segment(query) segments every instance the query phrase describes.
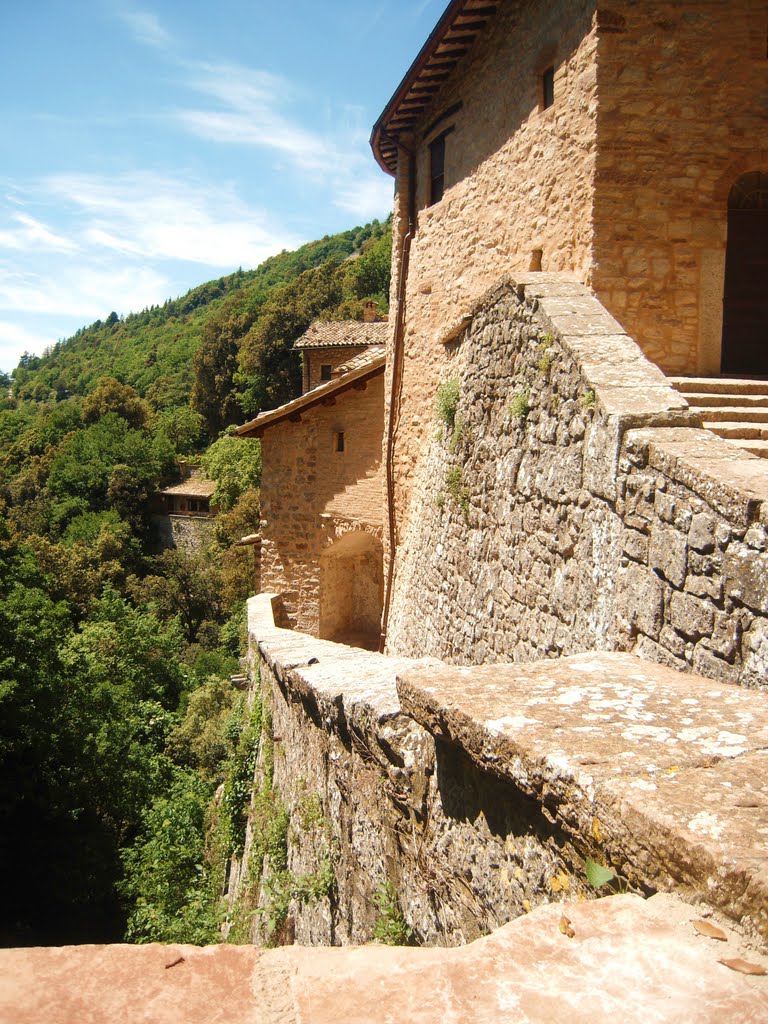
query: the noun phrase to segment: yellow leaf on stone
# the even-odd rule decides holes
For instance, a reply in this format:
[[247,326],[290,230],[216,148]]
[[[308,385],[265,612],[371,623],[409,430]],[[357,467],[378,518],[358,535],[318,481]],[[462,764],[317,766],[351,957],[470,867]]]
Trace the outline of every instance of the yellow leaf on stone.
[[550,878],[550,889],[555,893],[569,890],[571,886],[571,879],[563,872],[559,872],[557,875]]
[[522,907],[526,913],[530,913],[532,908],[529,900],[525,898],[522,902]]
[[602,833],[599,820],[597,817],[593,817],[592,822],[592,835],[596,842],[602,842]]
[[733,959],[721,959],[719,962],[732,970],[743,974],[754,975],[758,975],[762,976],[768,974],[768,971],[760,965],[751,963],[739,958]]
[[559,931],[571,939],[575,936],[575,932],[572,926],[570,919],[563,915],[562,914],[559,924]]
[[707,921],[703,920],[695,920],[692,922],[695,930],[700,934],[721,941],[727,941],[727,935],[721,929]]
[[678,773],[680,770],[679,766],[674,765],[666,768],[666,774],[670,775]]

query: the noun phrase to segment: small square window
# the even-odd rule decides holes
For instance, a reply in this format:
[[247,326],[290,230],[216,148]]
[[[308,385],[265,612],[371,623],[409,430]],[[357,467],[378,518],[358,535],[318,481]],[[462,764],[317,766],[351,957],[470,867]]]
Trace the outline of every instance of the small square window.
[[345,450],[345,436],[343,431],[337,431],[335,437],[336,440],[335,447],[336,452],[343,453]]
[[542,109],[546,109],[553,105],[555,97],[554,82],[555,69],[553,65],[544,70],[541,76],[541,99]]
[[320,371],[320,381],[330,381],[332,378],[332,365],[328,364],[321,364]]

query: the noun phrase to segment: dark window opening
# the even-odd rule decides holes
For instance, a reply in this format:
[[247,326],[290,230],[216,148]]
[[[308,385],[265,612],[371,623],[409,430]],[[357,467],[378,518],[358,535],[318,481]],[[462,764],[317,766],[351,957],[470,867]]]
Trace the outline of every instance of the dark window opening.
[[429,205],[433,205],[442,199],[444,192],[445,143],[445,135],[442,135],[429,144],[430,162],[430,178]]
[[321,364],[320,371],[320,377],[321,381],[330,381],[332,378],[332,365],[328,364]]
[[554,82],[554,77],[555,71],[554,66],[551,66],[542,73],[541,78],[542,109],[546,109],[553,105],[555,97]]
[[336,435],[336,452],[345,452],[345,436],[343,431],[338,431]]

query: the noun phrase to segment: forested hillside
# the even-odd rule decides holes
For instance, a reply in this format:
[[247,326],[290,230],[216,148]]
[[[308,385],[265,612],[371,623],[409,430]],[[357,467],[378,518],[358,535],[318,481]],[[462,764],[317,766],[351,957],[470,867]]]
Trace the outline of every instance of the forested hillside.
[[[364,300],[372,296],[386,309],[391,244],[389,226],[375,223],[278,255],[258,268],[207,283],[176,300],[122,319],[114,313],[53,347],[46,356],[25,358],[3,386],[0,410],[0,865],[7,893],[0,912],[0,942],[11,944],[167,939],[216,942],[221,918],[218,897],[226,859],[241,841],[255,726],[229,681],[241,652],[244,602],[250,591],[248,555],[233,542],[259,527],[260,442],[218,436],[228,425],[294,396],[300,380],[300,363],[291,345],[315,317],[360,317]],[[179,458],[199,454],[217,486],[221,511],[209,550],[158,552],[149,512],[151,496],[177,476]]]

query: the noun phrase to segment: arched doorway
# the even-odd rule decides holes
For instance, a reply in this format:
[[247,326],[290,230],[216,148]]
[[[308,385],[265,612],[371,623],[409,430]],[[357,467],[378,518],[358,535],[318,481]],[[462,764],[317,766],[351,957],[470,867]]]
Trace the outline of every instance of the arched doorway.
[[723,325],[721,371],[728,374],[768,375],[768,172],[754,171],[741,176],[730,190],[728,201],[727,241],[723,308]]
[[320,638],[377,651],[379,645],[383,595],[383,550],[380,540],[363,531],[352,531],[345,534],[323,553],[320,560],[320,613],[319,634]]

